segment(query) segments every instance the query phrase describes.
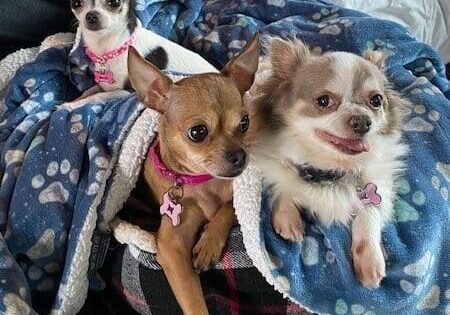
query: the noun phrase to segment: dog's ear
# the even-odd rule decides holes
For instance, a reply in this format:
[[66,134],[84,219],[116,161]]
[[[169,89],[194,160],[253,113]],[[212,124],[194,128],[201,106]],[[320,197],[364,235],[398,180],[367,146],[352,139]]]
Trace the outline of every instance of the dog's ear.
[[272,66],[272,70],[274,75],[281,78],[288,78],[292,76],[298,68],[300,66],[312,55],[308,47],[301,41],[297,39],[291,41],[278,38],[272,38],[268,46],[270,59]]
[[385,107],[387,122],[384,127],[383,134],[390,135],[394,131],[400,130],[406,118],[412,110],[413,104],[405,97],[403,97],[388,84],[385,89],[385,94],[387,102]]
[[373,50],[366,50],[363,55],[363,58],[372,63],[376,66],[381,70],[384,71],[385,67],[386,55],[384,55],[381,51]]
[[255,74],[258,68],[260,48],[260,42],[258,33],[256,33],[253,38],[244,48],[239,54],[231,59],[224,67],[221,72],[224,75],[232,79],[235,84],[242,95],[249,90],[253,83],[255,76]]
[[165,102],[168,93],[173,84],[172,80],[165,75],[155,66],[144,59],[135,48],[130,46],[128,54],[128,71],[131,83],[138,95],[139,99],[144,105],[161,113],[165,112]]

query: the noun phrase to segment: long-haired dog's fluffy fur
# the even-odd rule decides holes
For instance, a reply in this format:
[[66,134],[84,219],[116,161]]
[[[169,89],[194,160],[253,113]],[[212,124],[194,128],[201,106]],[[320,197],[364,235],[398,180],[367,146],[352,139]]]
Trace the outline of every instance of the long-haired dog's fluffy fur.
[[[268,47],[268,56],[263,58],[255,84],[250,92],[249,105],[253,112],[252,123],[256,124],[256,136],[251,147],[258,167],[262,170],[266,186],[271,188],[273,204],[273,227],[280,236],[289,240],[302,240],[304,229],[301,212],[308,211],[326,225],[339,223],[352,226],[352,252],[355,271],[362,284],[369,288],[377,288],[385,275],[385,262],[382,249],[381,234],[384,224],[392,217],[396,179],[403,169],[401,158],[407,151],[406,145],[402,143],[400,127],[405,109],[410,104],[391,88],[384,73],[384,58],[382,54],[374,51],[366,52],[363,57],[344,52],[333,52],[322,54],[314,54],[300,40],[288,41],[273,37]],[[379,206],[362,204],[358,191],[370,183],[375,184],[382,201]]]

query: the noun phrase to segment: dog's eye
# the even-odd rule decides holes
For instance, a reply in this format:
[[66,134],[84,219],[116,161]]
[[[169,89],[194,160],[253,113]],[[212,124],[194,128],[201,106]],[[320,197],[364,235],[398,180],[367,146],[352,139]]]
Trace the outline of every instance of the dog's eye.
[[115,8],[119,7],[121,5],[121,1],[119,0],[108,0],[107,3],[110,7]]
[[372,107],[377,108],[381,107],[383,104],[383,99],[382,95],[378,94],[374,94],[370,99],[370,103]]
[[249,119],[248,115],[245,115],[241,120],[239,124],[239,131],[243,133],[244,133],[248,130],[249,126]]
[[322,95],[316,99],[317,105],[322,108],[327,108],[329,106],[330,102],[330,97],[327,95]]
[[188,133],[189,139],[195,142],[201,142],[206,138],[208,134],[208,130],[206,126],[204,125],[198,125],[191,128]]
[[82,1],[80,0],[72,0],[71,3],[71,5],[73,9],[77,9],[81,7],[82,5]]

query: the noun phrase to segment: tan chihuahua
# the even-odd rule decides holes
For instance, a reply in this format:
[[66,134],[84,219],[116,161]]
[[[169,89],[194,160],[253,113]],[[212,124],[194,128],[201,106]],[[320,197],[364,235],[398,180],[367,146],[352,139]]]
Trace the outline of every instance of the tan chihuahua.
[[160,227],[157,233],[157,260],[161,265],[177,300],[185,315],[202,315],[208,313],[199,277],[195,270],[200,271],[205,270],[218,261],[227,240],[230,230],[236,222],[232,201],[232,178],[240,175],[247,165],[248,159],[244,143],[244,137],[249,125],[248,115],[242,99],[244,93],[251,87],[258,66],[259,48],[259,39],[257,34],[236,58],[231,59],[220,73],[197,74],[174,83],[154,66],[142,58],[135,49],[130,48],[128,59],[128,68],[131,82],[142,103],[161,114],[157,139],[152,146],[144,167],[144,177],[155,199],[160,201],[162,218]]

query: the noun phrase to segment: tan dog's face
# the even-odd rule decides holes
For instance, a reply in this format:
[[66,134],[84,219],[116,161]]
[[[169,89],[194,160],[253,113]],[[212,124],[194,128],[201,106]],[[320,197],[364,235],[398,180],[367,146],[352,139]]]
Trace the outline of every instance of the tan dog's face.
[[89,31],[116,30],[122,29],[127,26],[130,14],[134,14],[130,8],[133,4],[128,0],[71,0],[71,7],[74,14],[83,28]]
[[204,74],[183,80],[174,85],[167,102],[168,108],[160,120],[160,138],[174,155],[179,163],[196,174],[210,174],[217,177],[234,177],[240,174],[247,164],[247,156],[243,143],[243,138],[249,126],[248,114],[243,105],[241,95],[232,81],[219,74]]
[[297,145],[305,147],[312,159],[318,158],[351,162],[359,160],[360,156],[370,151],[372,140],[381,135],[388,135],[398,127],[398,114],[396,109],[398,98],[389,88],[385,77],[381,70],[384,62],[382,55],[375,52],[367,53],[364,58],[346,52],[334,52],[321,55],[314,55],[300,42],[292,43],[276,39],[271,43],[270,52],[274,75],[263,88],[274,89],[274,99],[278,97],[279,101],[272,104],[272,115],[278,116],[279,128],[286,130],[300,140]]
[[244,137],[249,127],[248,114],[243,104],[242,96],[251,86],[258,66],[259,48],[259,42],[257,36],[243,51],[239,56],[231,60],[220,73],[197,74],[174,83],[153,66],[142,59],[134,49],[130,50],[128,63],[131,82],[139,94],[141,101],[145,104],[161,113],[159,132],[160,141],[177,162],[192,174],[208,174],[221,178],[230,178],[240,175],[248,163],[248,158],[244,146]]

